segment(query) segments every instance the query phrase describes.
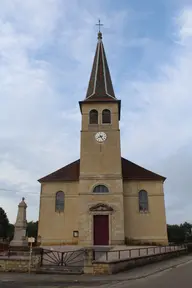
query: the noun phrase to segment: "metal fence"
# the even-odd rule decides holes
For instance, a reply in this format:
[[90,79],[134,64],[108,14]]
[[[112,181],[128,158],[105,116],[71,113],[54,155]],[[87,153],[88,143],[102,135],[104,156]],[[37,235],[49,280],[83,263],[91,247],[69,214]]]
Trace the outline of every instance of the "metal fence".
[[42,249],[41,252],[41,266],[83,266],[84,256],[84,249],[75,250],[71,251],[64,251],[66,252],[52,250],[44,249]]
[[[93,261],[104,261],[108,262],[126,259],[130,259],[147,256],[167,253],[186,250],[188,249],[187,245],[176,245],[174,246],[161,246],[141,247],[118,249],[113,250],[111,247],[92,247],[93,257]],[[85,249],[80,249],[69,251],[56,251],[52,249],[45,249],[40,248],[39,252],[41,255],[41,266],[70,266],[68,267],[75,266],[83,266],[83,263],[85,255]],[[4,246],[0,246],[0,256],[6,256],[11,257],[9,256],[16,254],[6,245],[2,245]],[[29,252],[26,251],[27,252],[24,253],[27,257]],[[33,252],[34,253],[36,249],[34,249]]]
[[147,247],[127,249],[117,250],[99,251],[98,249],[93,251],[93,260],[98,261],[112,261],[135,258],[153,255],[168,253],[175,251],[178,251],[187,250],[187,246],[185,245],[180,245],[178,246],[161,246]]

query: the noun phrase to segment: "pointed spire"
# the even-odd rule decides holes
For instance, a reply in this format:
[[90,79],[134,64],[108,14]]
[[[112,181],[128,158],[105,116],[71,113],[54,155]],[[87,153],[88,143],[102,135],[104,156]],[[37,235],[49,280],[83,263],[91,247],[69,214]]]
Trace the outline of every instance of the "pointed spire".
[[[99,29],[98,37],[98,41],[96,49],[95,57],[94,58],[92,70],[85,101],[86,100],[101,100],[105,99],[112,100],[117,100],[115,96],[112,83],[109,69],[107,61],[103,43],[102,40],[102,34]],[[100,22],[96,25],[103,25]]]

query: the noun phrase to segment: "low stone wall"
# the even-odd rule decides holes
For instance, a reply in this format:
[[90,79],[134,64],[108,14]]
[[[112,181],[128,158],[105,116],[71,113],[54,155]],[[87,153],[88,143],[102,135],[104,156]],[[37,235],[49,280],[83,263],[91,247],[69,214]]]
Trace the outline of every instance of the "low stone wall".
[[140,257],[128,259],[119,260],[108,262],[95,261],[93,262],[91,271],[93,275],[104,274],[114,274],[125,270],[130,269],[141,266],[164,260],[181,255],[187,254],[187,249],[183,249],[179,251],[173,251],[161,254],[151,255]]
[[29,260],[25,259],[0,259],[0,272],[27,272],[29,268]]
[[[28,272],[29,270],[29,257],[20,257],[14,256],[12,257],[0,257],[0,272]],[[40,265],[40,256],[38,255],[34,255],[36,256],[32,256],[31,263],[31,271],[35,272],[39,267]]]

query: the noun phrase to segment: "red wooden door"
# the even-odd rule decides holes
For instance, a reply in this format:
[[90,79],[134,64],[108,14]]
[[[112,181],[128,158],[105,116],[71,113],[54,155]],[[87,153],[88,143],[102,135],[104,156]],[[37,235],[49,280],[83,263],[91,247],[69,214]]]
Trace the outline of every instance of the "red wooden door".
[[94,215],[94,222],[93,220],[94,228],[94,245],[109,245],[109,219],[108,215]]

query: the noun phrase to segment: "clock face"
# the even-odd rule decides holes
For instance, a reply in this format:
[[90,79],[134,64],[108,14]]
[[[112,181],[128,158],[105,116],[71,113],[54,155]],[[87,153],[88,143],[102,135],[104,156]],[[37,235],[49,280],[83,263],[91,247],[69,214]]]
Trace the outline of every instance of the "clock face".
[[95,137],[96,141],[100,142],[100,143],[105,141],[107,138],[107,137],[106,133],[102,132],[99,132],[95,134]]

